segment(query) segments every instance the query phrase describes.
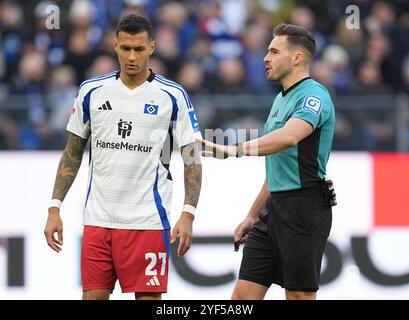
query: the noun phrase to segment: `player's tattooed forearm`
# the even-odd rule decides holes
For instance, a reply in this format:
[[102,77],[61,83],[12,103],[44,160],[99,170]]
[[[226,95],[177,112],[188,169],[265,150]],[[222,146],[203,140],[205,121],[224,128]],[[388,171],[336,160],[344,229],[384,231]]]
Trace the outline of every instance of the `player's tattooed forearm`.
[[60,160],[55,182],[53,193],[53,198],[63,200],[72,184],[79,170],[81,163],[83,154],[86,146],[87,140],[84,139],[76,135],[72,134],[69,137],[67,145]]
[[202,165],[194,163],[189,165],[185,165],[184,173],[185,191],[185,203],[192,205],[196,208],[198,201],[199,197],[201,188],[202,174]]
[[182,156],[184,163],[184,173],[185,195],[185,203],[192,205],[196,207],[198,202],[199,197],[201,188],[202,176],[202,167],[199,152],[195,146],[195,144],[190,144],[182,148]]

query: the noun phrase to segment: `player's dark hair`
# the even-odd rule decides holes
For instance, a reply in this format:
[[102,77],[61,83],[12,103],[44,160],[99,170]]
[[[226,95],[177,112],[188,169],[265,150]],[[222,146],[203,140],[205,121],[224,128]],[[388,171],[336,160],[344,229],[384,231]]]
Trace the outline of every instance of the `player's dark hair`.
[[153,39],[153,32],[151,24],[149,20],[145,17],[141,15],[131,14],[122,18],[119,22],[116,29],[116,36],[122,31],[129,34],[136,34],[144,32],[147,32],[149,40]]
[[290,24],[281,23],[274,28],[273,33],[273,38],[276,36],[287,36],[287,40],[290,44],[298,46],[305,48],[310,55],[311,61],[314,56],[316,49],[316,44],[314,39],[312,33],[302,27]]

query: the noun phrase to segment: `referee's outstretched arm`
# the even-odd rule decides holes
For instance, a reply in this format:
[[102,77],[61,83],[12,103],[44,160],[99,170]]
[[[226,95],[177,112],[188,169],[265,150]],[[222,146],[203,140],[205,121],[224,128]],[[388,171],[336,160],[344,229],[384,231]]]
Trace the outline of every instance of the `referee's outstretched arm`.
[[230,146],[216,144],[209,141],[198,138],[197,140],[205,149],[202,153],[203,156],[208,157],[214,157],[220,159],[225,159],[229,157],[252,156],[263,156],[279,152],[289,148],[297,144],[313,132],[313,126],[307,121],[294,117],[289,119],[283,127],[273,131],[259,138],[248,141],[240,145],[228,145]]

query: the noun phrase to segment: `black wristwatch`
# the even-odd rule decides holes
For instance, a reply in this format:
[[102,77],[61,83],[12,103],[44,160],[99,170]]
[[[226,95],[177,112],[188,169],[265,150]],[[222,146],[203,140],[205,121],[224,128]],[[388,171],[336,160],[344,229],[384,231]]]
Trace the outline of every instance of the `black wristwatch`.
[[239,158],[245,155],[245,153],[243,147],[243,143],[236,143],[235,146],[237,147],[236,158]]

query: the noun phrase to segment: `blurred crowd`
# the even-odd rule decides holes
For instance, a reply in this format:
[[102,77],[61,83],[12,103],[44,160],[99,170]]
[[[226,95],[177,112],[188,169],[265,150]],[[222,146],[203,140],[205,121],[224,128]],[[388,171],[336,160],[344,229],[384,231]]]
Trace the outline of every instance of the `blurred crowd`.
[[[199,97],[220,94],[233,96],[244,94],[259,96],[264,95],[274,96],[280,89],[276,84],[266,81],[263,59],[275,25],[282,22],[297,24],[311,31],[317,42],[317,54],[312,66],[312,76],[327,87],[334,96],[337,113],[337,121],[334,148],[341,150],[394,150],[396,146],[396,105],[381,105],[378,96],[409,97],[409,1],[331,0],[188,0],[184,1],[144,0],[108,0],[36,1],[0,0],[0,149],[16,149],[31,150],[64,148],[66,136],[65,128],[79,84],[85,79],[110,72],[118,68],[113,46],[116,25],[121,17],[132,12],[149,16],[153,24],[157,49],[149,64],[154,71],[182,84],[194,99],[202,128],[262,128],[264,118],[270,105],[260,106],[248,105],[253,112],[248,114],[241,108],[234,120],[222,121],[223,106],[215,106]],[[347,29],[345,7],[355,4],[359,9],[360,29]],[[51,5],[59,7],[59,29],[47,29]],[[344,105],[337,105],[338,97],[346,97],[341,100]],[[262,117],[253,116],[257,108]]]

